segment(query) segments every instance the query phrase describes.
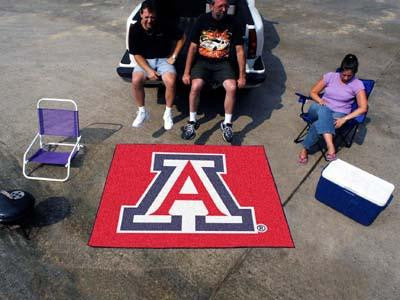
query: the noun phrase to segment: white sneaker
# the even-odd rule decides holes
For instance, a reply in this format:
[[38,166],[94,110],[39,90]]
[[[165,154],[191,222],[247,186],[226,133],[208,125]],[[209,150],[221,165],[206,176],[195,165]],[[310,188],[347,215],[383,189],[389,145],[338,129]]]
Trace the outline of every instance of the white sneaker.
[[169,130],[172,129],[173,125],[172,114],[169,112],[165,112],[163,116],[164,124],[164,128],[165,130]]
[[145,121],[149,119],[149,115],[148,111],[140,111],[138,110],[136,114],[136,117],[132,124],[132,127],[141,127]]

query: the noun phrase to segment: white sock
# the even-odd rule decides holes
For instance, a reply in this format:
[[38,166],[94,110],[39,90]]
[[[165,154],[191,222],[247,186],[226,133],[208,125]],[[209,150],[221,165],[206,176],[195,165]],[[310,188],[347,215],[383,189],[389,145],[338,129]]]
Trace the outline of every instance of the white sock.
[[225,114],[225,117],[224,124],[231,123],[232,123],[232,114]]
[[165,114],[172,114],[172,107],[166,107],[165,112]]
[[190,116],[189,121],[197,122],[196,121],[197,112],[190,112]]
[[138,108],[139,112],[144,112],[145,111],[145,107],[143,106],[139,107]]

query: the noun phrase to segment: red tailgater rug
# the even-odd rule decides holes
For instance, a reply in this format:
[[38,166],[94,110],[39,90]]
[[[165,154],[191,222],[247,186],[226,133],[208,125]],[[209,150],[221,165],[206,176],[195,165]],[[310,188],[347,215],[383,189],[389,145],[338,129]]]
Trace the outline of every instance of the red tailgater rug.
[[95,247],[154,248],[282,247],[294,247],[294,246],[263,146],[206,146],[184,145],[117,145],[106,182],[89,245]]

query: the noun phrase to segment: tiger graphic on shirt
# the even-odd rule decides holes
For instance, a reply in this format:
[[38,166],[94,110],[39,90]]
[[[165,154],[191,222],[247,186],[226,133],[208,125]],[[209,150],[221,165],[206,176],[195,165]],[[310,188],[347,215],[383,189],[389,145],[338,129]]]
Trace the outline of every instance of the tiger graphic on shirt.
[[227,30],[223,31],[213,30],[203,30],[201,33],[200,38],[199,53],[204,57],[214,59],[220,59],[229,57],[230,43],[232,34]]

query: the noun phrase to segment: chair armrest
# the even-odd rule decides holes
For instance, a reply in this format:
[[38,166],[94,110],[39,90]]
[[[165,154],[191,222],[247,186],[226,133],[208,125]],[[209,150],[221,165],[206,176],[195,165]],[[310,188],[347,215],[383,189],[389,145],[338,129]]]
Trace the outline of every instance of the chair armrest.
[[78,150],[79,152],[80,147],[80,143],[79,145],[81,138],[81,137],[80,135],[77,139],[76,144],[75,142],[74,146],[69,155],[67,164],[65,166],[66,168],[69,164],[70,166],[71,160],[76,150]]
[[36,135],[28,147],[24,154],[23,158],[23,162],[25,165],[26,161],[26,157],[30,150],[34,144],[35,142],[38,138],[40,134],[39,133],[37,134]]
[[313,99],[309,96],[306,96],[300,93],[296,93],[298,92],[294,93],[299,97],[298,100],[299,103],[306,104],[304,103],[308,100],[310,100]]

